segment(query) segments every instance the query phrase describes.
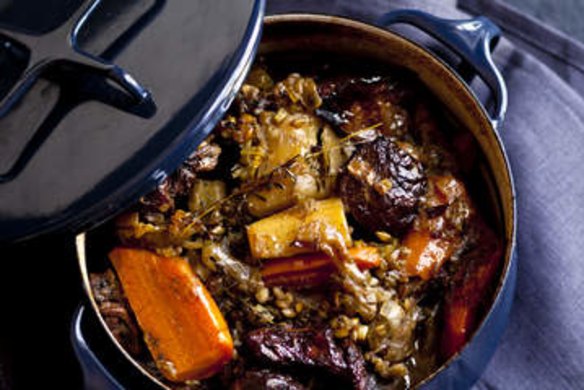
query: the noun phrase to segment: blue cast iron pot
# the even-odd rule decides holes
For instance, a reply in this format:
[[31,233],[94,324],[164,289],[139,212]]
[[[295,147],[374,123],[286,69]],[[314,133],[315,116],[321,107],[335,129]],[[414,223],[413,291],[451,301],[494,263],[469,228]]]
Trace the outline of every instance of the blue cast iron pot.
[[[507,322],[513,299],[516,275],[516,255],[515,250],[516,212],[513,180],[505,150],[498,133],[501,128],[507,105],[507,95],[504,81],[493,63],[490,53],[498,41],[501,30],[485,17],[459,21],[439,19],[428,14],[411,10],[401,10],[386,14],[380,21],[378,27],[343,18],[321,15],[294,14],[265,17],[264,33],[259,52],[266,54],[291,52],[322,53],[371,59],[407,68],[414,72],[459,122],[474,135],[485,157],[485,174],[499,227],[500,234],[505,240],[504,262],[490,308],[465,346],[418,386],[425,389],[468,389],[479,378],[496,349]],[[491,115],[484,107],[459,73],[430,51],[407,39],[384,28],[397,23],[413,25],[440,41],[463,60],[467,74],[470,69],[490,88],[495,105]],[[82,305],[73,321],[72,338],[77,355],[84,371],[87,388],[115,389],[122,387],[110,371],[113,363],[99,360],[88,344],[84,334],[83,319],[86,314]],[[139,373],[142,388],[144,383],[165,388],[164,384],[147,371],[126,352],[113,336],[99,313],[89,282],[89,272],[95,270],[91,251],[85,249],[91,245],[92,235],[88,233],[77,236],[77,251],[83,282],[93,314],[92,319],[102,327],[117,350],[118,357],[130,363],[128,368]]]

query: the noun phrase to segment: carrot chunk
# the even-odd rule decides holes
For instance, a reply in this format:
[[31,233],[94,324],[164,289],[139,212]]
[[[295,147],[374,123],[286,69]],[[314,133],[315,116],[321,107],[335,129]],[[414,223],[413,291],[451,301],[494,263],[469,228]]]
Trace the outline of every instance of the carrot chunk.
[[406,258],[405,267],[406,273],[410,276],[418,276],[424,280],[429,280],[440,268],[444,262],[452,253],[454,248],[448,240],[433,238],[429,231],[414,231],[409,232],[404,241],[404,246],[408,248],[409,252]]
[[356,246],[348,250],[350,255],[360,269],[363,270],[374,268],[380,266],[382,259],[379,249],[373,246]]
[[109,255],[121,282],[125,294],[140,326],[144,333],[144,338],[158,368],[167,379],[177,382],[210,377],[221,369],[233,357],[233,342],[227,325],[215,302],[199,279],[193,272],[186,259],[175,257],[161,257],[149,251],[119,247],[114,249]]
[[[327,281],[335,270],[334,262],[329,256],[320,252],[319,253],[303,254],[291,257],[271,259],[265,263],[261,270],[262,279],[269,286],[282,286],[308,288],[316,286]],[[382,259],[377,248],[373,247],[361,246],[363,247],[354,247],[349,249],[349,254],[361,270],[371,269],[380,265]]]

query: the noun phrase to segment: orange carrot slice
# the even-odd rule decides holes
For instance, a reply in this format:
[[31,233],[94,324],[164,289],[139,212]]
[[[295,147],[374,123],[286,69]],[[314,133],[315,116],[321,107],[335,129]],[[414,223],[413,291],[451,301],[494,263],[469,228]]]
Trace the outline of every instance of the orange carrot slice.
[[[268,286],[309,287],[313,287],[327,281],[335,270],[334,262],[327,254],[319,253],[304,254],[291,257],[271,259],[265,263],[261,270],[261,274],[264,281]],[[380,265],[382,259],[377,248],[373,247],[361,246],[363,247],[354,247],[349,249],[349,254],[361,270],[371,269]]]
[[159,256],[146,250],[123,248],[115,248],[109,255],[118,275],[125,294],[143,332],[145,341],[159,369],[167,379],[177,382],[210,377],[221,369],[233,357],[233,342],[227,325],[218,307],[202,283],[193,272],[187,260],[175,257],[171,258]]
[[437,272],[448,257],[450,257],[454,249],[448,240],[433,238],[429,231],[417,231],[413,230],[405,237],[403,245],[410,250],[406,258],[405,267],[406,273],[410,276],[418,276],[424,280],[429,280]]

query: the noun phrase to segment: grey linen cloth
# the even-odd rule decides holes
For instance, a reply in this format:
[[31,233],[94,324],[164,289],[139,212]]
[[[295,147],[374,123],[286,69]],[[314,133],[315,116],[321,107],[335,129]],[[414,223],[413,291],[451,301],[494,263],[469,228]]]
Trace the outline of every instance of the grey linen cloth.
[[[495,355],[479,382],[475,385],[475,389],[584,389],[584,262],[582,248],[584,241],[584,99],[553,71],[537,59],[514,46],[505,38],[496,49],[494,58],[505,78],[509,91],[509,110],[501,134],[510,159],[516,183],[518,206],[518,281],[515,299],[507,330]],[[453,18],[469,17],[457,9],[453,0],[420,1],[413,0],[268,0],[268,14],[295,11],[315,12],[347,16],[373,23],[384,13],[397,8],[416,8],[431,12],[438,16]]]

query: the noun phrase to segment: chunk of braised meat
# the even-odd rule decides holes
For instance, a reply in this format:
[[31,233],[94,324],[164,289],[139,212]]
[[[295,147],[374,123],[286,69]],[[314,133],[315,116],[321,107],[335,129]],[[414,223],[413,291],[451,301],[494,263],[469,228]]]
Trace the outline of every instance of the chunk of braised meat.
[[90,274],[90,284],[100,312],[104,319],[108,327],[117,340],[134,356],[139,355],[143,350],[143,346],[135,319],[130,315],[130,311],[118,281],[112,270],[107,270],[106,272],[97,274],[94,273]]
[[347,365],[344,358],[343,350],[336,344],[331,330],[291,329],[280,327],[258,329],[251,332],[246,337],[246,345],[255,357],[267,363],[273,363],[284,366],[304,366],[324,369],[334,374],[341,375],[347,372]]
[[362,390],[368,390],[376,388],[374,377],[370,375],[367,371],[362,353],[356,345],[351,340],[345,340],[343,344],[347,366],[350,371],[350,374],[354,388]]
[[339,182],[339,190],[344,203],[353,217],[366,229],[373,233],[377,231],[385,231],[398,236],[402,235],[414,220],[420,197],[426,192],[426,179],[422,165],[416,158],[387,138],[379,137],[375,141],[362,145],[354,154],[341,175]]
[[368,389],[373,386],[372,381],[366,369],[364,360],[358,348],[351,342],[347,342],[341,345],[336,342],[331,329],[291,329],[280,327],[258,329],[248,333],[245,339],[245,344],[253,356],[261,362],[277,367],[301,369],[309,369],[316,373],[321,372],[328,373],[346,384],[350,383],[356,389]]
[[175,208],[175,198],[186,196],[192,187],[198,173],[212,171],[217,165],[221,152],[221,148],[216,144],[204,141],[198,148],[172,175],[167,178],[152,192],[141,199],[140,202],[144,208],[148,211],[160,212],[164,213],[171,211]]
[[389,77],[374,76],[370,77],[349,77],[343,76],[330,79],[323,82],[319,85],[319,92],[323,100],[322,106],[317,110],[317,114],[325,120],[349,133],[377,125],[382,124],[380,128],[383,133],[389,136],[399,136],[406,133],[410,119],[407,109],[414,96],[412,87]]
[[156,189],[140,199],[140,205],[147,211],[158,212],[164,212],[171,211],[174,207],[174,202],[173,195],[174,191],[171,177],[167,177],[161,184],[160,183]]
[[289,375],[273,372],[269,370],[251,370],[246,372],[231,385],[231,390],[304,390],[307,388],[302,384]]

